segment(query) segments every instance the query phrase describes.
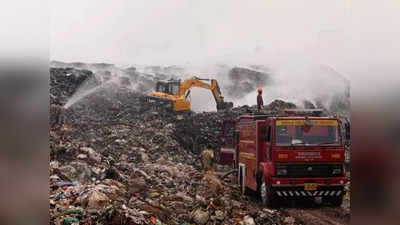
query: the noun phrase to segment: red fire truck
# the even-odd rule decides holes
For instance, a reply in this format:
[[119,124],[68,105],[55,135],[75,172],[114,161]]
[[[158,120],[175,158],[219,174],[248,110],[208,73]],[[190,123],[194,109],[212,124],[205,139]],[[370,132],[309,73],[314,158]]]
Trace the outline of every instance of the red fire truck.
[[344,187],[347,181],[344,164],[344,141],[342,136],[340,120],[335,117],[324,116],[322,110],[285,110],[285,114],[256,114],[242,115],[235,121],[228,121],[223,123],[223,134],[221,138],[221,148],[220,159],[223,164],[233,164],[238,170],[238,180],[242,193],[251,190],[260,193],[263,203],[268,206],[275,206],[279,199],[300,198],[319,198],[330,203],[334,206],[341,206],[345,190]]

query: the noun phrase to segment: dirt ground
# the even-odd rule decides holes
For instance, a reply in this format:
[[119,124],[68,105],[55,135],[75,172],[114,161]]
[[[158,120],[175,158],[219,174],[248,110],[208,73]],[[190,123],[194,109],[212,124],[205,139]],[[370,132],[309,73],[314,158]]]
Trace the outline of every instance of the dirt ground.
[[[292,224],[317,225],[345,225],[350,224],[350,200],[344,200],[342,206],[337,208],[324,205],[318,205],[311,201],[303,201],[285,202],[280,205],[280,208],[277,209],[281,214],[289,217],[293,217],[296,221]],[[259,197],[254,195],[249,198],[249,201],[254,201],[259,207],[263,208],[259,199]]]
[[331,224],[333,225],[350,224],[350,209],[348,208],[350,203],[347,199],[340,208],[336,208],[321,206],[310,206],[287,208],[282,210],[286,212],[291,216],[307,225],[314,225]]

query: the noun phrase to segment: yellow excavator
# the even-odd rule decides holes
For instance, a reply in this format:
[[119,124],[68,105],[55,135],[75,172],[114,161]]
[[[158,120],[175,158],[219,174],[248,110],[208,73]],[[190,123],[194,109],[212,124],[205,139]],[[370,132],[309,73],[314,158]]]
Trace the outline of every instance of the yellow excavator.
[[[225,102],[220,90],[218,83],[215,79],[203,79],[196,77],[193,77],[186,79],[182,82],[179,80],[158,81],[154,92],[147,96],[146,101],[157,107],[160,107],[178,112],[179,111],[190,111],[190,101],[187,99],[190,93],[190,89],[193,87],[205,88],[211,90],[215,99],[218,111],[223,110],[229,109],[233,107],[233,102]],[[209,83],[203,82],[205,81],[212,81]]]

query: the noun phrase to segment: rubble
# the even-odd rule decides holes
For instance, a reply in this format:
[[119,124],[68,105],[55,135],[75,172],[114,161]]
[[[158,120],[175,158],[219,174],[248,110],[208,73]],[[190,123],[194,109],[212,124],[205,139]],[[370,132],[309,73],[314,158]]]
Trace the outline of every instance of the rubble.
[[88,193],[87,199],[82,199],[81,201],[83,207],[90,209],[100,209],[107,205],[108,204],[110,199],[105,194],[100,192],[96,190],[93,190],[89,195]]
[[[263,209],[260,203],[249,200],[240,194],[239,187],[225,182],[212,172],[205,173],[201,170],[200,153],[208,143],[217,154],[219,143],[218,137],[223,119],[236,118],[239,114],[255,109],[255,106],[242,106],[226,112],[209,112],[180,115],[164,112],[143,111],[140,105],[140,94],[127,89],[116,89],[101,90],[69,108],[64,109],[65,121],[59,126],[51,122],[50,131],[50,197],[50,224],[166,224],[170,225],[197,224],[285,224],[285,217],[278,211]],[[81,84],[89,79],[96,82],[91,71],[64,68],[51,68],[51,105],[64,105]],[[296,107],[294,104],[278,101],[274,101],[269,108]],[[50,112],[50,116],[55,116],[56,110]],[[293,219],[286,219],[288,223]]]
[[280,111],[284,109],[294,109],[298,107],[294,104],[289,102],[286,102],[282,100],[275,100],[272,102],[267,106],[265,108],[272,111]]
[[202,225],[206,224],[209,219],[209,213],[206,211],[201,210],[203,209],[196,209],[198,210],[194,211],[193,216],[193,221],[197,224]]
[[243,220],[244,224],[245,225],[255,225],[254,219],[250,216],[246,215],[248,216],[245,216]]
[[88,85],[98,85],[99,83],[95,78],[92,72],[88,70],[69,68],[59,69],[61,68],[50,68],[50,75],[51,73],[50,82],[50,104],[59,104],[63,102],[65,103],[69,97],[71,97],[85,81]]

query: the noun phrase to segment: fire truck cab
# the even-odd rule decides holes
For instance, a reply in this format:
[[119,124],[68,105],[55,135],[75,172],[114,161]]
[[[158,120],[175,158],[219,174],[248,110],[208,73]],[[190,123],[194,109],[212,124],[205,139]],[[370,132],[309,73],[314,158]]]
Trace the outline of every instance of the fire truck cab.
[[242,115],[235,122],[233,138],[232,157],[228,157],[228,151],[224,156],[226,160],[232,159],[234,165],[238,170],[238,181],[243,194],[249,189],[260,193],[263,203],[268,206],[275,206],[279,199],[298,198],[320,198],[324,201],[328,201],[334,206],[341,206],[344,193],[344,187],[347,182],[344,164],[344,142],[340,127],[340,120],[335,117],[322,116],[322,110],[286,110],[284,115],[270,114]]

